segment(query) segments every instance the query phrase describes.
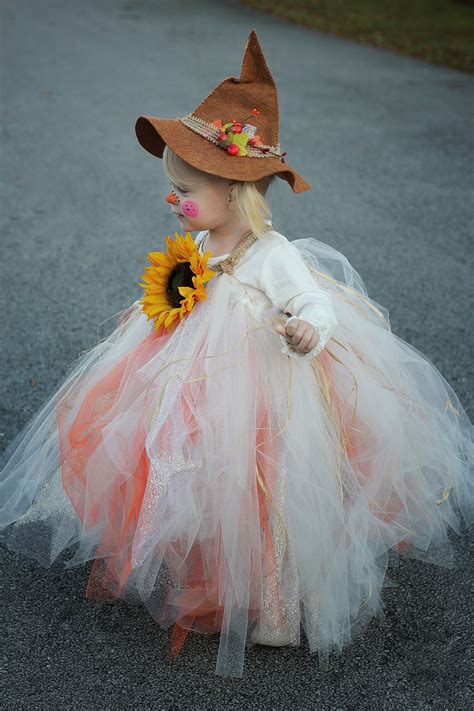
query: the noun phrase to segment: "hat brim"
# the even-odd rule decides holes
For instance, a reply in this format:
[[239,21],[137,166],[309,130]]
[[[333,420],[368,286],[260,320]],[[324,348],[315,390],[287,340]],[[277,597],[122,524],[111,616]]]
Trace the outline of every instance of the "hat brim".
[[283,164],[279,158],[263,158],[245,159],[244,157],[232,156],[224,150],[183,124],[179,119],[145,116],[139,116],[135,124],[135,132],[140,145],[151,154],[162,159],[165,145],[184,160],[197,169],[229,179],[254,181],[265,176],[274,174],[287,182],[296,194],[311,189],[312,185],[287,164]]

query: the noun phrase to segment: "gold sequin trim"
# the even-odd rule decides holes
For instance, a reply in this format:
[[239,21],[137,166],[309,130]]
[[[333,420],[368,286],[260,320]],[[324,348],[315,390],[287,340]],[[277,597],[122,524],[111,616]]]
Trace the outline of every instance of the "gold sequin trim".
[[[226,258],[217,263],[208,265],[210,270],[220,273],[225,273],[232,275],[238,262],[249,247],[258,239],[250,229],[249,231],[242,236]],[[203,243],[208,234],[208,230],[200,239],[199,246],[202,246]]]

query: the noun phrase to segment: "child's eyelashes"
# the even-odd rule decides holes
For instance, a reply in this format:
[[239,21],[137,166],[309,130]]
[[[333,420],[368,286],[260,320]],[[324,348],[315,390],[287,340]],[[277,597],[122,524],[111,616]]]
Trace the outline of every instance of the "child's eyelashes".
[[181,188],[178,186],[174,186],[174,185],[170,183],[171,187],[173,188],[173,187],[183,194],[187,194],[189,191],[186,189]]

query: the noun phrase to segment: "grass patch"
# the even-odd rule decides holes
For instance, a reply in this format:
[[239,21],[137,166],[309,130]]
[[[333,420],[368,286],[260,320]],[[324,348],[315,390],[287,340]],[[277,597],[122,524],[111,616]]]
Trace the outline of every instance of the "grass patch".
[[474,0],[276,0],[241,0],[242,4],[310,28],[348,38],[363,43],[392,50],[430,62],[473,73],[474,69]]

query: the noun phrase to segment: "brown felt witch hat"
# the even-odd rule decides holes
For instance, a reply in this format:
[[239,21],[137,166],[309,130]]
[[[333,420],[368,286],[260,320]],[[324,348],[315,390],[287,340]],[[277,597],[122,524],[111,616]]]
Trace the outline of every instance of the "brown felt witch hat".
[[162,158],[165,145],[187,162],[200,170],[234,180],[254,180],[273,174],[288,182],[294,192],[303,192],[313,187],[286,163],[286,152],[282,152],[278,139],[279,110],[276,86],[264,57],[256,32],[252,30],[248,37],[239,78],[231,76],[225,79],[187,116],[174,118],[139,116],[135,125],[136,136],[142,147],[158,158]]

